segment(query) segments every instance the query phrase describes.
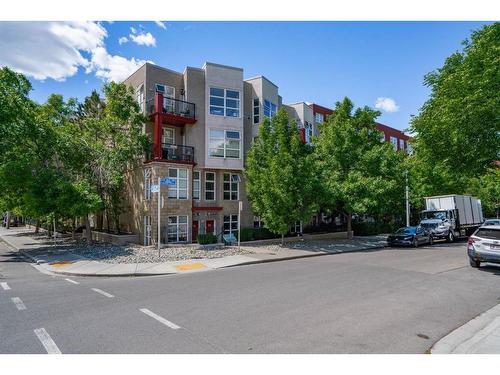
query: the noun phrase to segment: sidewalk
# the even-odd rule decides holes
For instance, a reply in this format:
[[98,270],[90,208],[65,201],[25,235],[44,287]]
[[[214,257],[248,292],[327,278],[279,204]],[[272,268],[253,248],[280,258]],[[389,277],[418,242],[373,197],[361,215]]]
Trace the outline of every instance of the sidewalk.
[[500,304],[499,304],[470,321],[449,334],[437,342],[431,349],[431,354],[500,354]]
[[93,260],[74,254],[70,251],[51,250],[53,242],[49,240],[42,242],[31,237],[33,230],[22,228],[0,229],[0,238],[12,247],[47,271],[58,274],[78,276],[135,276],[160,275],[184,273],[205,271],[228,267],[319,256],[348,252],[369,250],[383,248],[385,242],[380,238],[322,241],[321,245],[317,245],[317,241],[311,241],[306,245],[310,249],[302,249],[304,243],[298,243],[295,249],[292,243],[289,248],[281,248],[277,251],[271,252],[267,249],[256,246],[241,246],[242,249],[250,250],[253,254],[229,256],[211,259],[196,259],[177,261],[169,261],[158,263],[107,263]]

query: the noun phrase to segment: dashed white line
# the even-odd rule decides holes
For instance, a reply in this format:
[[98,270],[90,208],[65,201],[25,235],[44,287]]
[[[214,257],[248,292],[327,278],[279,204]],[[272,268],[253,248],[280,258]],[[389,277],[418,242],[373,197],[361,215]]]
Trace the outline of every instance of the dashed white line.
[[139,310],[149,316],[153,318],[172,329],[177,330],[175,329],[180,329],[181,327],[169,321],[158,315],[147,309],[143,308]]
[[79,282],[73,280],[68,278],[65,278],[65,280],[71,283],[75,284],[79,284]]
[[19,297],[12,297],[11,299],[13,303],[14,303],[18,310],[26,310],[26,307],[22,301]]
[[97,288],[92,288],[92,290],[96,292],[109,298],[113,298],[115,296],[102,290]]
[[48,354],[62,354],[56,344],[44,328],[38,328],[40,329],[35,329],[34,332],[44,347]]
[[5,290],[9,290],[11,289],[9,285],[5,282],[1,282],[0,284],[4,291]]

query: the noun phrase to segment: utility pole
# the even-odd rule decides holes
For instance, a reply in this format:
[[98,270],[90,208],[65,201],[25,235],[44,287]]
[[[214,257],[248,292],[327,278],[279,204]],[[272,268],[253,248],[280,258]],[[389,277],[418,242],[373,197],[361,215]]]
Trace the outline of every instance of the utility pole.
[[410,213],[409,194],[408,177],[408,173],[407,169],[405,173],[406,187],[406,226],[409,227],[410,225]]
[[242,201],[239,201],[238,219],[238,252],[240,251],[240,247],[241,229],[241,214],[243,203]]
[[161,228],[160,223],[160,219],[161,199],[161,187],[160,183],[161,177],[158,177],[158,187],[157,206],[157,213],[158,211],[157,220],[157,242],[158,258],[160,255],[160,243],[161,237],[160,232]]

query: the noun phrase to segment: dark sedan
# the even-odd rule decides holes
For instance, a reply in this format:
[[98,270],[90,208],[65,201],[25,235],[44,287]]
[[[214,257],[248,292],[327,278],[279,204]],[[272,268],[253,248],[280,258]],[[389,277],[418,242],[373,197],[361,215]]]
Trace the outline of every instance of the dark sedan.
[[388,246],[412,246],[417,247],[421,244],[433,244],[433,238],[431,233],[420,226],[417,227],[406,227],[398,229],[396,232],[388,236],[387,240]]

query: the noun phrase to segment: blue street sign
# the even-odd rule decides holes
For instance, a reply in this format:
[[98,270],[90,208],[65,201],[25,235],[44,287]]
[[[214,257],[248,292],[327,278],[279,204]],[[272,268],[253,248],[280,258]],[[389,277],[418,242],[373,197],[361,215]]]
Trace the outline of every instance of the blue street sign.
[[160,179],[160,185],[165,186],[175,186],[176,184],[176,180],[172,178],[162,177]]
[[155,184],[156,185],[151,185],[151,192],[154,193],[158,193],[160,190],[160,186]]

